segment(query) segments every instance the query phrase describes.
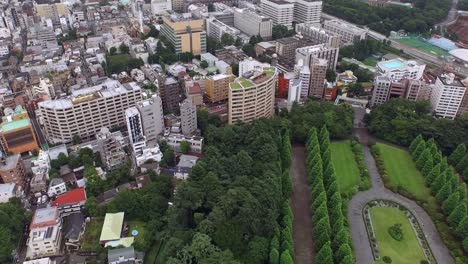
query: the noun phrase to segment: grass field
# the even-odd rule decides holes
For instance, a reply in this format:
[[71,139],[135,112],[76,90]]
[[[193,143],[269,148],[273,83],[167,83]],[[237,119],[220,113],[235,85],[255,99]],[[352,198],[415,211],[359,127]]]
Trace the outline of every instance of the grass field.
[[156,263],[156,259],[158,255],[160,248],[161,244],[158,240],[158,242],[154,243],[148,251],[146,252],[144,262],[146,264],[154,264]]
[[377,61],[373,59],[367,59],[363,61],[364,64],[369,66],[374,67],[377,65]]
[[425,186],[425,182],[423,177],[417,169],[409,153],[405,150],[389,145],[378,143],[378,147],[380,150],[388,176],[390,185],[401,188],[410,193],[420,200],[425,201],[429,201],[432,197],[429,189]]
[[[421,261],[426,259],[417,239],[416,235],[413,230],[405,213],[397,208],[378,207],[374,207],[369,210],[381,258],[377,263],[380,264],[385,262],[381,261],[383,256],[388,256],[392,259],[392,263],[405,264],[411,264],[420,263]],[[403,234],[403,238],[400,242],[394,239],[389,235],[388,228],[395,224],[401,224],[401,228]]]
[[103,218],[92,218],[92,220],[88,223],[87,223],[84,235],[81,249],[85,251],[94,251],[100,249],[99,240],[104,220]]
[[332,160],[335,170],[338,181],[338,183],[341,193],[348,193],[359,185],[360,180],[360,176],[358,167],[355,161],[353,151],[352,153],[350,142],[348,141],[341,141],[339,142],[333,142],[331,145],[331,152]]
[[128,236],[132,236],[132,230],[136,230],[138,231],[138,235],[135,236],[135,239],[134,244],[137,248],[140,245],[144,245],[145,243],[145,234],[146,230],[145,227],[145,223],[140,221],[129,221],[128,224],[129,228],[129,232]]
[[429,54],[439,56],[445,56],[450,54],[446,51],[423,40],[417,37],[407,37],[409,38],[396,39],[396,41],[400,43],[422,51]]

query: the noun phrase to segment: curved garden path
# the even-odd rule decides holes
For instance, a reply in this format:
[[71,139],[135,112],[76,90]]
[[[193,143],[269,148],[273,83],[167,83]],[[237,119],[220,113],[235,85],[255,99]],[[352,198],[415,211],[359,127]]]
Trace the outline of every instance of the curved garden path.
[[310,264],[314,263],[314,246],[312,236],[312,226],[310,204],[309,200],[310,196],[310,191],[306,173],[305,160],[305,147],[302,145],[294,145],[292,152],[292,160],[291,173],[293,178],[293,182],[292,207],[294,215],[293,226],[294,254],[294,264]]
[[371,264],[375,263],[372,253],[363,217],[363,208],[370,201],[378,199],[383,199],[393,201],[404,206],[413,213],[423,230],[435,258],[439,264],[451,264],[455,263],[448,249],[443,242],[435,226],[430,217],[425,210],[413,201],[407,198],[386,189],[379,173],[374,159],[368,147],[365,143],[370,138],[366,128],[356,128],[354,134],[358,137],[362,144],[363,154],[368,168],[372,186],[368,191],[357,193],[349,202],[347,215],[356,258],[356,263],[363,264]]

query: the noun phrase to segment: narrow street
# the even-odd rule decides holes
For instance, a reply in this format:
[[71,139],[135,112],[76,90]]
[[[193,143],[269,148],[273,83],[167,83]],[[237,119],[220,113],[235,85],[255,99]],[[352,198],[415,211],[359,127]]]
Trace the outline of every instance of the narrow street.
[[310,204],[309,198],[310,194],[309,185],[307,179],[305,163],[305,147],[301,145],[295,145],[293,147],[291,171],[293,179],[293,185],[294,189],[292,197],[292,206],[294,214],[293,229],[293,234],[295,254],[294,261],[295,264],[309,264],[314,263],[314,245],[312,237],[312,228]]

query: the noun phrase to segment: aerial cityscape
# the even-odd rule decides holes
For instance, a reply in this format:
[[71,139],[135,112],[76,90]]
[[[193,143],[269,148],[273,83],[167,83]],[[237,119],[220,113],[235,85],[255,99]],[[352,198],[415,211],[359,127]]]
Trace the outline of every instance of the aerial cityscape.
[[468,0],[45,0],[0,0],[0,264],[336,264],[468,264]]

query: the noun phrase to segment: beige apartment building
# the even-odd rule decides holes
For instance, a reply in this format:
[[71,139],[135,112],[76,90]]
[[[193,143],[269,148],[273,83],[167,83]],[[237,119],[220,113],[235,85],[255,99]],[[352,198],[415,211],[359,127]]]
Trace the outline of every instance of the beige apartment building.
[[181,15],[171,15],[173,16],[163,18],[163,24],[161,29],[161,33],[174,47],[177,53],[187,52],[191,52],[195,55],[199,55],[206,52],[206,33],[204,29],[204,19],[194,19],[185,17]]
[[61,17],[68,17],[69,13],[69,11],[66,5],[62,3],[57,3],[53,4],[39,4],[35,5],[37,16],[51,19],[55,22],[59,21],[60,16]]
[[47,139],[53,143],[64,143],[72,141],[73,135],[78,135],[83,138],[88,138],[94,136],[103,127],[113,128],[125,125],[125,110],[136,105],[136,103],[142,100],[141,88],[134,83],[122,84],[115,80],[107,80],[102,84],[74,91],[70,97],[55,100],[40,102],[38,111],[39,119],[45,130]]
[[209,76],[206,80],[206,89],[205,91],[207,96],[211,103],[212,102],[216,102],[226,100],[228,99],[229,91],[229,84],[233,82],[235,78],[235,76],[231,74],[215,74],[217,75]]
[[262,117],[271,117],[274,113],[274,99],[278,76],[278,70],[274,67],[264,67],[262,68],[257,68],[252,71],[246,72],[243,76],[236,79],[229,85],[229,107],[228,111],[229,117],[229,125],[238,122],[249,122]]

